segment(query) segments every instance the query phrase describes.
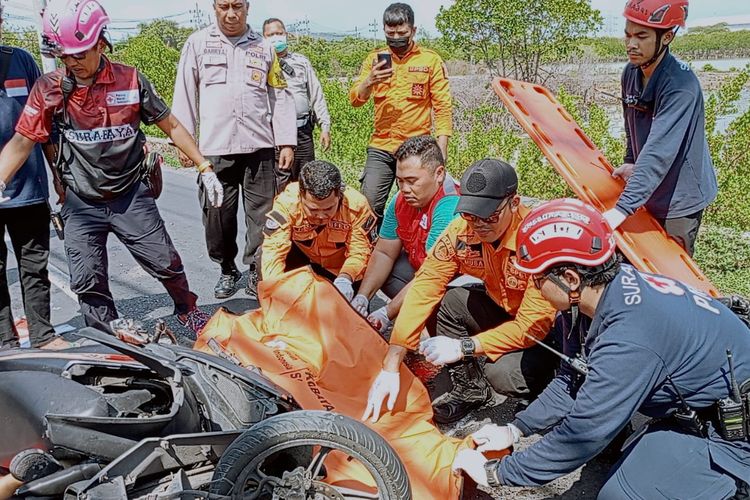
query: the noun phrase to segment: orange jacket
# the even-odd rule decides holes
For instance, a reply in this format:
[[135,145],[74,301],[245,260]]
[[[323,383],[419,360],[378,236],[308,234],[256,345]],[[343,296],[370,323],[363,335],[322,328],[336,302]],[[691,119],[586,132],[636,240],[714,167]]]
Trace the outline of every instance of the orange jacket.
[[477,335],[487,356],[493,361],[508,352],[525,348],[534,344],[533,340],[527,338],[522,334],[527,333],[539,339],[544,339],[552,326],[556,311],[534,286],[530,276],[514,267],[516,236],[520,223],[529,210],[521,204],[497,249],[491,244],[481,242],[462,218],[456,218],[447,228],[433,246],[427,258],[417,273],[395,323],[390,342],[413,350],[418,347],[419,335],[428,319],[445,294],[448,283],[458,274],[467,274],[480,279],[484,282],[488,295],[501,307],[511,315],[513,319]]
[[[449,83],[444,63],[437,53],[429,49],[423,48],[415,44],[413,49],[403,58],[399,58],[392,54],[394,73],[390,81],[376,85],[372,93],[375,105],[375,129],[369,146],[390,152],[394,151],[409,137],[432,134],[432,113],[434,109],[434,120],[435,136],[452,135],[452,103]],[[349,95],[351,104],[356,107],[366,104],[358,96],[357,89],[368,76],[377,57],[377,53],[385,52],[389,49],[379,49],[371,52],[364,60],[359,76],[351,88]]]
[[307,256],[311,262],[319,265],[335,275],[346,272],[356,281],[362,277],[370,257],[377,234],[376,219],[363,195],[351,188],[347,187],[337,213],[322,230],[308,223],[301,206],[299,184],[295,182],[289,184],[283,192],[275,198],[272,210],[268,213],[264,231],[261,262],[263,279],[275,279],[285,272],[286,259],[293,244]]

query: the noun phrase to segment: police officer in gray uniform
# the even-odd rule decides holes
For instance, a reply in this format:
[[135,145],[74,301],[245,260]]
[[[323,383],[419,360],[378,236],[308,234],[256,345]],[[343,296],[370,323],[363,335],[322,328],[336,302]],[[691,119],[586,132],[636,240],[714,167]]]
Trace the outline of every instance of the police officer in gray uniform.
[[[750,330],[733,312],[706,294],[667,277],[642,273],[620,262],[609,226],[595,209],[577,200],[556,200],[533,210],[523,222],[517,239],[518,267],[532,275],[543,296],[560,311],[570,310],[574,318],[579,314],[592,319],[589,330],[573,328],[565,337],[567,354],[574,357],[579,372],[565,368],[531,405],[506,426],[487,425],[472,436],[479,449],[460,451],[453,468],[465,470],[481,485],[538,486],[571,472],[602,452],[638,411],[654,419],[642,434],[635,434],[598,495],[601,499],[704,498],[731,498],[750,477],[750,447],[746,409],[750,391]],[[543,438],[528,448],[501,459],[487,461],[480,451],[507,449],[524,436],[547,431]]]
[[[211,161],[225,193],[222,207],[213,208],[201,197],[208,256],[221,267],[221,275],[214,289],[216,299],[228,298],[237,292],[241,274],[235,262],[239,250],[236,242],[238,230],[237,213],[241,200],[245,211],[246,239],[243,261],[249,268],[246,294],[253,299],[257,298],[259,250],[263,240],[262,230],[277,190],[276,169],[284,171],[293,167],[297,133],[295,122],[295,105],[274,50],[260,34],[252,30],[247,23],[249,5],[246,0],[213,0],[217,23],[191,34],[182,50],[173,99],[173,113],[198,140],[201,152]],[[278,148],[278,163],[274,160]],[[182,156],[183,165],[189,165]]]
[[331,120],[321,84],[308,58],[299,53],[291,52],[288,48],[287,32],[284,24],[279,18],[268,18],[263,25],[263,35],[273,46],[279,58],[279,62],[295,102],[297,122],[297,146],[293,166],[287,170],[277,169],[278,189],[280,193],[288,182],[294,182],[298,180],[301,167],[308,162],[315,160],[315,149],[313,132],[316,121],[321,126],[320,143],[324,151],[329,149],[331,144]]

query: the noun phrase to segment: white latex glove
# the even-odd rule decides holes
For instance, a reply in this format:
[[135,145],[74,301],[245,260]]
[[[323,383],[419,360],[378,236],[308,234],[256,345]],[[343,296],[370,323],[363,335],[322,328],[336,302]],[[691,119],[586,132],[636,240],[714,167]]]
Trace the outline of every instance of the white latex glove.
[[382,369],[381,371],[371,386],[368,396],[367,406],[362,416],[361,420],[367,420],[370,416],[372,424],[378,420],[383,402],[388,396],[387,407],[388,411],[392,411],[399,393],[400,387],[400,374],[397,372],[390,372]]
[[482,453],[476,450],[468,449],[462,449],[457,455],[452,466],[453,471],[463,471],[467,474],[480,486],[488,487],[487,473],[483,465],[488,461]]
[[613,231],[618,228],[624,221],[628,216],[616,208],[613,208],[603,213],[603,216]]
[[461,348],[461,343],[459,340],[443,336],[436,336],[428,339],[420,343],[419,352],[424,355],[429,362],[435,365],[440,366],[456,362],[464,358]]
[[518,442],[521,436],[521,432],[518,428],[511,424],[500,426],[493,424],[487,424],[476,432],[472,434],[472,438],[477,445],[477,451],[481,452],[488,451],[499,451],[507,449]]
[[369,301],[366,296],[361,294],[357,294],[351,301],[351,305],[362,317],[366,316],[368,312]]
[[391,326],[392,322],[388,316],[387,309],[386,305],[382,307],[371,313],[367,318],[368,322],[381,333],[386,333]]
[[222,206],[224,193],[223,192],[223,188],[215,172],[212,171],[199,174],[202,182],[208,196],[209,201],[214,208],[218,208]]
[[629,178],[634,174],[635,164],[631,163],[625,163],[617,168],[612,172],[612,176],[615,177],[620,178],[627,182]]
[[281,340],[273,340],[268,342],[264,343],[268,347],[272,349],[281,350],[285,350],[288,348],[288,344],[285,342]]
[[333,284],[338,290],[346,299],[347,301],[351,301],[354,295],[354,291],[352,281],[348,277],[342,276],[338,276],[333,282]]

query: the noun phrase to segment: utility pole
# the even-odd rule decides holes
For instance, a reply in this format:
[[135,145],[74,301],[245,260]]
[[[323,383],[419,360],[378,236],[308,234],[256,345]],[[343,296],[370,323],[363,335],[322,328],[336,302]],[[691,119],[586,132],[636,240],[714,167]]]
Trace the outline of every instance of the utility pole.
[[[42,42],[42,33],[43,29],[42,22],[42,18],[41,14],[47,5],[47,0],[33,0],[33,7],[34,11],[32,15],[36,22],[40,47]],[[49,58],[42,56],[43,73],[53,72],[56,68],[56,58]]]
[[309,37],[311,33],[310,28],[309,26],[310,22],[308,18],[306,18],[296,23],[296,27],[299,31],[300,32],[300,36],[307,36]]
[[374,42],[374,44],[377,48],[378,42],[378,36],[379,26],[377,22],[377,19],[373,19],[373,22],[369,24],[370,30],[369,30],[372,35],[372,38]]
[[189,12],[191,15],[191,24],[196,31],[204,27],[203,21],[204,19],[204,12],[200,8],[197,2],[195,4],[195,8],[190,10]]

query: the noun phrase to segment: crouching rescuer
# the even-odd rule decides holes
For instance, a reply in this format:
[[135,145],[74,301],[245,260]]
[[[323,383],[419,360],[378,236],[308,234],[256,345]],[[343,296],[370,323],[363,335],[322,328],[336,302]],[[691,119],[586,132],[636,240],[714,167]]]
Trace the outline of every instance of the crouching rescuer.
[[579,327],[585,322],[573,321],[573,328],[563,336],[565,354],[584,362],[577,372],[565,363],[557,376],[531,405],[506,426],[487,425],[473,436],[482,451],[506,449],[521,437],[543,432],[544,436],[530,447],[498,460],[488,460],[477,450],[464,450],[458,455],[453,468],[464,470],[481,485],[540,486],[573,471],[603,451],[638,411],[653,420],[625,443],[623,457],[615,465],[599,494],[600,499],[665,498],[729,498],[746,488],[750,472],[750,443],[748,439],[748,394],[750,390],[750,330],[733,312],[704,293],[664,276],[643,273],[622,263],[616,251],[612,230],[599,211],[577,200],[555,200],[532,210],[522,223],[517,240],[518,269],[533,276],[534,284],[556,309],[590,321],[589,329]]

